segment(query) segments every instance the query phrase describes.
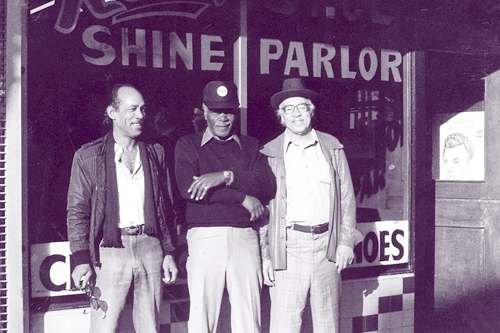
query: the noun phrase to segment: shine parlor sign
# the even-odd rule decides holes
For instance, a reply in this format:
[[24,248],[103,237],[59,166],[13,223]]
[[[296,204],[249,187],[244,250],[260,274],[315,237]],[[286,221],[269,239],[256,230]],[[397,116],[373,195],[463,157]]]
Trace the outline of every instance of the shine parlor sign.
[[[227,13],[227,7],[232,7],[239,11],[239,1],[233,2],[224,0],[204,1],[176,1],[106,0],[62,0],[54,27],[54,29],[64,35],[81,34],[81,58],[85,63],[97,66],[107,66],[112,65],[124,67],[163,69],[175,71],[221,71],[223,67],[247,59],[247,54],[227,54],[238,41],[239,27],[238,18],[233,18],[234,24],[233,29],[218,29],[231,31],[228,37],[223,30],[218,33],[204,33],[204,29],[194,28],[190,32],[188,27],[196,27],[196,21],[210,22],[210,15]],[[294,72],[303,77],[344,79],[349,80],[402,82],[402,55],[399,51],[387,49],[376,49],[371,46],[352,47],[346,43],[335,45],[318,41],[285,40],[258,36],[258,51],[253,48],[247,52],[258,52],[260,59],[258,68],[248,68],[262,75],[290,75]],[[349,11],[343,10],[344,16],[352,20],[357,18],[349,16]],[[372,21],[378,16],[373,13]],[[174,21],[180,24],[169,24]]]

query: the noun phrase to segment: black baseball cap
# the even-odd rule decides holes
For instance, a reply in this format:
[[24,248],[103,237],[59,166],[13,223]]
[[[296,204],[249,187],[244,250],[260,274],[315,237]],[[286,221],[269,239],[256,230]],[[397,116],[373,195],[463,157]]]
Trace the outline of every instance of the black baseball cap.
[[222,81],[210,81],[205,87],[203,91],[203,103],[210,109],[234,109],[239,108],[240,105],[237,94],[237,89],[236,85],[232,82]]

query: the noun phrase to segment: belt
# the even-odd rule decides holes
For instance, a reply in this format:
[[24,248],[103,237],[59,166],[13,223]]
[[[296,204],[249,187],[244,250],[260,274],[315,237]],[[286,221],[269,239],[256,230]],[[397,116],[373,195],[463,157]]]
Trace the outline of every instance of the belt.
[[140,225],[136,226],[132,226],[119,229],[121,230],[121,234],[124,235],[135,236],[144,234],[144,225]]
[[317,234],[321,234],[327,231],[329,227],[329,222],[313,226],[306,226],[298,224],[293,224],[290,228],[297,231],[308,233]]

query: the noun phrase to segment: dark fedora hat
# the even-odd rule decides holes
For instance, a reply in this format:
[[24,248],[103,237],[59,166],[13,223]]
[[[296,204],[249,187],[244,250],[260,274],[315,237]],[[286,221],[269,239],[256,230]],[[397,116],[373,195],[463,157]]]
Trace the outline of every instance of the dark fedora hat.
[[272,96],[270,101],[272,106],[276,111],[279,107],[279,106],[285,99],[293,97],[300,97],[309,99],[314,100],[318,98],[318,94],[315,92],[306,88],[304,83],[302,79],[298,78],[288,78],[284,80],[283,85],[282,91],[277,93]]

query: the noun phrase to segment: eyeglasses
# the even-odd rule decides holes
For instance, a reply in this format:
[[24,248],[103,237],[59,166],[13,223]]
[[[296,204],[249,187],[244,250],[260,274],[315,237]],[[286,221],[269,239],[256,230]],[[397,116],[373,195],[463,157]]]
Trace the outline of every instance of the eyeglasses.
[[99,310],[100,309],[106,313],[108,308],[108,306],[106,302],[99,299],[101,295],[101,290],[97,287],[93,286],[93,284],[87,283],[83,289],[81,290],[85,292],[85,293],[90,299],[90,303],[91,307],[95,310]]
[[300,113],[304,113],[309,111],[310,110],[309,106],[311,105],[307,103],[299,103],[301,104],[293,105],[286,105],[281,109],[285,112],[284,113],[288,115],[293,113],[296,108],[299,112]]

